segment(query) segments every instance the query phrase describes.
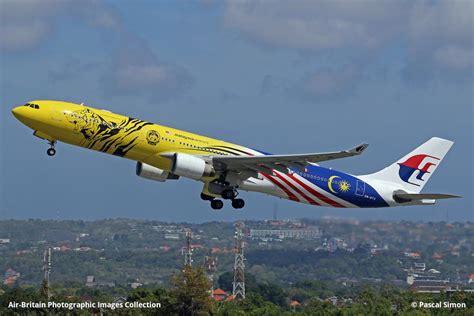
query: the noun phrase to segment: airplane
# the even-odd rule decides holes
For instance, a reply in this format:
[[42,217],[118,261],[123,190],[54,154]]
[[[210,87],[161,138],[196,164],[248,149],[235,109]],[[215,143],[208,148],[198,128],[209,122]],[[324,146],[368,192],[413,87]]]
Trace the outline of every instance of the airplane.
[[277,155],[129,117],[75,103],[47,100],[35,100],[12,109],[12,113],[21,123],[34,130],[33,135],[48,141],[50,147],[46,150],[49,157],[56,154],[55,144],[59,141],[136,161],[136,174],[142,178],[162,182],[182,177],[204,182],[200,198],[210,202],[211,208],[217,210],[223,207],[223,200],[230,200],[234,209],[244,208],[245,201],[238,197],[239,191],[258,192],[297,202],[318,206],[344,208],[369,208],[417,205],[432,205],[439,199],[455,198],[459,195],[420,192],[451,147],[453,142],[445,139],[434,137],[392,164],[378,172],[358,176],[322,167],[318,163],[362,154],[369,145],[364,143],[347,150],[333,152]]

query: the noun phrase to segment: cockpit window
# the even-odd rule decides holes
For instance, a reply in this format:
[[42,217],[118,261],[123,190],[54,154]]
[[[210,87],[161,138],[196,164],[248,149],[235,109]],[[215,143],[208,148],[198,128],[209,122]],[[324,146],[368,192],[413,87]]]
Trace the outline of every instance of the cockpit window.
[[35,109],[39,109],[40,108],[39,105],[30,103],[27,103],[23,106],[27,106]]

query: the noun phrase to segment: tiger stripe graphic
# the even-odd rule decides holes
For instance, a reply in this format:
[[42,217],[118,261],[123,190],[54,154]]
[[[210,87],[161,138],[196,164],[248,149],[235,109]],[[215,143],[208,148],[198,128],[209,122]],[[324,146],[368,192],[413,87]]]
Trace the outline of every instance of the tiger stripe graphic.
[[89,149],[94,149],[106,153],[110,153],[122,157],[126,156],[129,151],[137,145],[137,141],[139,137],[138,133],[146,126],[154,124],[130,117],[119,122],[115,122],[107,119],[91,110],[87,108],[67,114],[67,118],[70,123],[74,124],[76,131],[85,137],[80,144]]

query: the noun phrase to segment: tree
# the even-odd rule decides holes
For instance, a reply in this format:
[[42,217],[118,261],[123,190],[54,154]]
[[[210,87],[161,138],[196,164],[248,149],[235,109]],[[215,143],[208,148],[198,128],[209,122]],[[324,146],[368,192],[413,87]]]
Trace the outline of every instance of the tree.
[[176,306],[180,315],[209,315],[213,309],[213,301],[211,300],[210,291],[211,285],[202,267],[194,268],[190,266],[186,266],[180,274],[175,275],[172,279],[173,288],[172,291],[173,295],[176,300]]
[[256,291],[255,292],[266,300],[283,307],[287,306],[287,296],[283,289],[278,286],[274,284],[264,283],[259,283]]
[[48,285],[46,280],[43,280],[42,285],[41,285],[39,293],[41,297],[47,300],[49,300],[49,290]]
[[220,303],[220,305],[217,311],[217,315],[230,316],[244,316],[251,315],[249,316],[272,315],[283,315],[285,311],[278,306],[266,300],[262,297],[253,293],[249,293],[245,300]]
[[141,309],[140,312],[141,315],[172,315],[177,314],[176,308],[176,301],[172,294],[171,294],[169,290],[161,288],[151,289],[141,287],[133,290],[128,296],[127,302],[155,302],[161,304],[161,308],[157,309]]

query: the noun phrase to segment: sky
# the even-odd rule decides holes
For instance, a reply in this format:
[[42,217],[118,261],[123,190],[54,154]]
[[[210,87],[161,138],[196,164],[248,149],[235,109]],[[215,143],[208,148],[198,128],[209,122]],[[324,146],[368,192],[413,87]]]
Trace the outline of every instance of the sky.
[[[474,75],[473,26],[474,2],[466,0],[442,1],[212,1],[107,1],[5,0],[0,2],[0,147],[0,218],[85,219],[124,217],[182,222],[272,218],[275,209],[279,218],[318,218],[324,216],[364,219],[425,221],[473,221],[473,83]],[[255,193],[241,193],[247,203],[243,210],[233,210],[228,204],[218,213],[198,197],[203,184],[187,179],[158,183],[135,176],[135,162],[59,143],[54,159],[46,155],[47,145],[11,115],[11,108],[36,99],[64,100],[88,105],[278,154],[321,152],[345,149],[365,141],[371,145],[364,155],[321,164],[356,175],[374,172],[392,163],[433,136],[454,140],[455,144],[425,188],[424,192],[460,194],[462,199],[440,201],[434,206],[375,209],[334,209],[310,206]]]

